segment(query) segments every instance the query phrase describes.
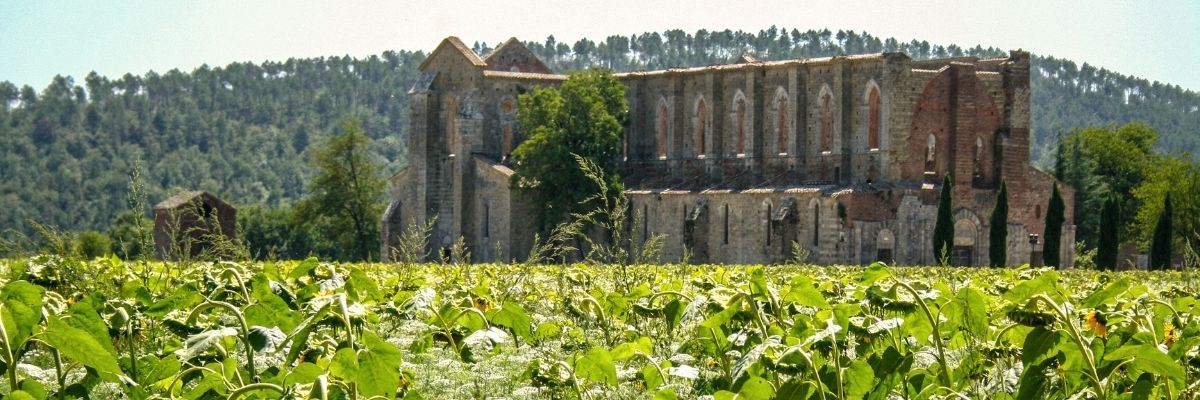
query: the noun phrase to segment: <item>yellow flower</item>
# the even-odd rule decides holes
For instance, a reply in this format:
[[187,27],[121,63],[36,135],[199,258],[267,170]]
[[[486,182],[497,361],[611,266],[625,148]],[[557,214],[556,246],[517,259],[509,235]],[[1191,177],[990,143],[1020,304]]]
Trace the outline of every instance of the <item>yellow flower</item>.
[[1106,337],[1107,333],[1107,320],[1103,313],[1096,311],[1090,311],[1085,317],[1085,325],[1097,336],[1102,337]]
[[1173,325],[1168,323],[1164,329],[1163,344],[1168,347],[1170,347],[1179,340],[1179,333]]
[[487,299],[480,297],[475,297],[473,302],[473,306],[477,309],[482,312],[486,312],[492,309],[492,305]]

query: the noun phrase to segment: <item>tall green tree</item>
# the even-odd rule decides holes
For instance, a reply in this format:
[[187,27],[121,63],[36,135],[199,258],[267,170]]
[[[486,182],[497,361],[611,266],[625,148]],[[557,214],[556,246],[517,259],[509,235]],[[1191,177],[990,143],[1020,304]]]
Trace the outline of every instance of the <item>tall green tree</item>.
[[316,227],[319,236],[333,246],[332,257],[352,261],[377,259],[379,249],[378,234],[386,182],[381,173],[381,167],[370,158],[367,147],[369,143],[357,119],[345,119],[339,131],[314,150],[312,162],[317,172],[309,183],[309,193],[297,206],[296,211],[301,218]]
[[1055,183],[1052,192],[1047,209],[1045,220],[1044,243],[1043,252],[1044,262],[1046,266],[1061,267],[1062,229],[1065,219],[1065,203],[1058,189],[1057,183]]
[[954,229],[953,222],[952,183],[948,173],[944,178],[941,189],[936,221],[933,236],[933,249],[935,262],[944,264],[943,260],[948,260],[950,252],[953,246]]
[[1143,243],[1148,243],[1152,240],[1157,222],[1163,210],[1165,196],[1170,195],[1172,207],[1172,236],[1176,243],[1196,248],[1200,245],[1198,234],[1200,230],[1200,162],[1174,156],[1168,156],[1147,167],[1145,182],[1134,190],[1134,196],[1142,206],[1138,208],[1132,222],[1133,228],[1128,237]]
[[1169,268],[1172,254],[1172,227],[1173,213],[1170,192],[1164,196],[1162,211],[1159,216],[1158,221],[1155,227],[1150,249],[1150,269],[1164,269]]
[[1007,265],[1007,237],[1008,233],[1007,229],[1008,217],[1008,198],[1006,182],[1002,180],[997,195],[996,203],[989,222],[990,227],[989,238],[989,254],[990,266],[995,267],[1001,267]]
[[1119,233],[1121,224],[1120,217],[1120,204],[1118,200],[1115,196],[1110,196],[1105,202],[1100,215],[1100,223],[1099,242],[1095,262],[1097,267],[1101,270],[1112,270],[1116,268],[1117,261],[1120,244],[1120,237]]
[[[1148,172],[1155,170],[1161,163],[1161,158],[1152,151],[1158,137],[1157,131],[1142,123],[1130,123],[1120,126],[1098,127],[1079,130],[1063,138],[1062,144],[1064,148],[1063,169],[1060,179],[1075,189],[1073,220],[1077,227],[1076,238],[1088,248],[1097,248],[1100,232],[1100,214],[1106,201],[1115,195],[1122,210],[1137,210],[1146,204],[1133,192],[1145,182]],[[1119,228],[1122,236],[1126,236],[1136,228],[1127,220]]]
[[621,185],[615,170],[615,161],[623,133],[622,127],[628,113],[624,86],[606,69],[571,73],[560,88],[540,88],[519,97],[518,121],[531,135],[514,150],[513,159],[516,165],[513,182],[525,194],[529,195],[538,214],[538,222],[544,228],[560,222],[567,214],[594,206],[579,204],[600,189],[588,179],[579,168],[575,168],[577,155],[601,167],[610,188],[620,191]]

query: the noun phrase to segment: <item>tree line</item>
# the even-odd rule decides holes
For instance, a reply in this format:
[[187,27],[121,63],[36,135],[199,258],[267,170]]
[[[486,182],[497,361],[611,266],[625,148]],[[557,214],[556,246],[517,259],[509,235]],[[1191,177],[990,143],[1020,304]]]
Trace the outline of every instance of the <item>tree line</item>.
[[[190,72],[176,70],[109,78],[92,72],[81,81],[59,75],[41,90],[0,81],[0,205],[0,229],[8,237],[35,234],[31,221],[70,231],[92,230],[112,234],[128,229],[134,214],[124,215],[128,178],[135,160],[142,160],[146,194],[152,204],[184,189],[205,189],[241,207],[248,220],[281,221],[279,213],[291,213],[317,171],[311,162],[315,146],[338,131],[340,121],[349,116],[360,121],[368,157],[382,166],[385,177],[405,166],[408,129],[407,94],[425,52],[390,51],[362,58],[334,57],[291,59],[283,62],[235,63],[219,67],[202,66]],[[619,71],[717,64],[747,53],[766,60],[892,51],[904,52],[917,59],[962,56],[995,57],[1006,54],[998,49],[879,38],[864,32],[770,28],[756,32],[700,30],[694,33],[676,30],[564,42],[551,38],[526,44],[557,72],[597,66]],[[1195,153],[1200,140],[1192,129],[1200,124],[1200,97],[1195,92],[1060,59],[1035,54],[1032,73],[1033,157],[1046,169],[1052,168],[1057,139],[1077,128],[1143,120],[1159,133],[1154,150],[1166,154]],[[476,42],[475,51],[486,54],[493,47]],[[296,254],[313,251],[304,245],[294,245]]]

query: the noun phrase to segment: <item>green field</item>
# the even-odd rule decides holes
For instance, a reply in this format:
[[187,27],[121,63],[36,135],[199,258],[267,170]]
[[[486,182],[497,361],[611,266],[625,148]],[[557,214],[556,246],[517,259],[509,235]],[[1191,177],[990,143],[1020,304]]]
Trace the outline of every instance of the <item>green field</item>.
[[315,261],[268,263],[137,263],[103,259],[87,262],[43,256],[0,262],[2,331],[0,392],[11,398],[229,398],[573,398],[860,399],[992,398],[1196,398],[1200,325],[1194,317],[1200,275],[1194,272],[1118,273],[1016,269],[803,266],[334,264]]

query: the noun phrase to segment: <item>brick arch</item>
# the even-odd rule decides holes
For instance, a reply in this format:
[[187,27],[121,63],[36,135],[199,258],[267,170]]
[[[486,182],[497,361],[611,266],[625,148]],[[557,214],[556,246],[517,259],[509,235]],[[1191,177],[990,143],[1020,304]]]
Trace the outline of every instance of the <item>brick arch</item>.
[[[982,221],[974,211],[966,208],[958,208],[954,213],[953,219],[954,223],[953,251],[952,258],[968,254],[954,265],[977,265],[984,255],[984,245],[987,239],[984,234]],[[966,249],[966,253],[958,253]]]
[[[1001,115],[985,86],[971,69],[961,69],[957,72],[947,66],[927,83],[917,100],[908,141],[904,148],[907,159],[902,165],[902,177],[907,180],[922,180],[926,169],[926,154],[931,135],[935,137],[936,144],[932,172],[938,177],[950,173],[957,185],[995,186],[997,171],[995,161],[996,137],[999,131]],[[975,179],[976,138],[983,145],[979,155],[980,177]]]

